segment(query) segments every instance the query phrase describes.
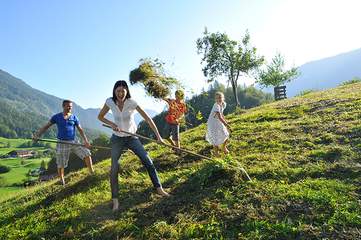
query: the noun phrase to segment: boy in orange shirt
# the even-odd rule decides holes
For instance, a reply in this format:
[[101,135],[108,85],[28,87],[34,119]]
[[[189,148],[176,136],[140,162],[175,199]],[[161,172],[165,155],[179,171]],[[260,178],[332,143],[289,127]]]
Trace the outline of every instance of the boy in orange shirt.
[[167,115],[165,116],[166,124],[165,134],[164,138],[168,140],[172,145],[177,147],[180,148],[179,129],[181,119],[187,111],[186,105],[184,101],[184,92],[181,90],[176,90],[175,95],[176,99],[162,99],[167,102],[169,107]]

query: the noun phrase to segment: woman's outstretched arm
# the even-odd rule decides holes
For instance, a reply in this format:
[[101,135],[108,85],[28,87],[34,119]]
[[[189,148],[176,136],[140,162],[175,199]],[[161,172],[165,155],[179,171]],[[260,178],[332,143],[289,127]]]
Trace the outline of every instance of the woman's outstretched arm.
[[162,142],[163,142],[163,140],[153,120],[149,116],[141,107],[137,106],[136,110],[139,112],[139,113],[152,129],[154,133],[155,133],[158,140]]

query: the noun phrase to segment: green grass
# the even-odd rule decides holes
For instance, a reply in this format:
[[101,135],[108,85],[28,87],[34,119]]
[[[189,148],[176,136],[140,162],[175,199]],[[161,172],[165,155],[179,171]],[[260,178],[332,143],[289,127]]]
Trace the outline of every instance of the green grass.
[[[11,186],[14,184],[20,184],[27,179],[26,175],[30,169],[40,167],[41,161],[49,162],[49,158],[27,159],[5,159],[0,158],[0,165],[5,165],[11,167],[11,171],[4,174],[0,174],[0,178],[2,178],[2,181],[5,181],[5,186],[0,186],[0,200],[7,198],[14,193],[16,193],[22,190],[22,187]],[[4,155],[14,150],[22,149],[20,150],[29,150],[42,151],[47,148],[41,147],[20,148],[21,145],[30,141],[30,139],[11,139],[0,137],[0,155]],[[26,163],[23,166],[21,163],[22,160]]]
[[[157,168],[164,187],[173,195],[169,198],[161,198],[153,192],[149,178],[136,157],[128,153],[121,159],[120,184],[120,212],[113,215],[110,209],[110,189],[108,179],[109,159],[96,165],[96,174],[90,177],[85,169],[67,176],[68,187],[63,188],[54,181],[27,189],[12,198],[3,200],[0,206],[0,239],[189,239],[360,239],[361,217],[361,175],[360,164],[361,144],[361,83],[355,83],[325,91],[311,92],[306,95],[261,106],[237,115],[227,115],[232,128],[232,134],[229,147],[232,152],[229,156],[209,161],[186,154],[180,157],[168,149],[152,144],[146,146]],[[211,148],[204,140],[205,124],[181,134],[184,148],[209,156]],[[240,170],[241,166],[245,167],[253,180],[249,182],[245,181]]]
[[[15,139],[11,139],[0,137],[0,156],[8,153],[14,150],[19,150],[17,149],[26,150],[34,150],[39,151],[46,150],[46,148],[44,147],[36,147],[20,148],[21,145],[29,142],[32,139],[20,139],[22,138]],[[50,143],[50,146],[54,148],[55,146],[55,144],[54,143]]]
[[0,137],[0,147],[3,147],[8,145],[9,143],[10,145],[10,147],[14,147],[14,148],[18,147],[24,143],[29,141],[29,139],[23,139],[19,138],[15,139],[11,139]]
[[[11,170],[8,172],[0,175],[2,177],[6,180],[7,185],[11,185],[15,183],[20,183],[27,178],[26,174],[27,174],[29,170],[39,167],[40,167],[41,163],[43,160],[47,163],[50,159],[49,158],[29,159],[21,159],[18,158],[14,159],[2,159],[0,160],[0,164],[3,165],[11,167]],[[21,163],[23,160],[24,164],[22,165]]]
[[[0,155],[6,154],[11,151],[15,150],[21,146],[23,144],[31,140],[27,139],[11,139],[0,137]],[[24,149],[30,149],[28,148],[21,148]]]
[[18,192],[23,190],[23,188],[21,187],[0,187],[0,202],[5,200],[15,195],[15,193],[19,193]]

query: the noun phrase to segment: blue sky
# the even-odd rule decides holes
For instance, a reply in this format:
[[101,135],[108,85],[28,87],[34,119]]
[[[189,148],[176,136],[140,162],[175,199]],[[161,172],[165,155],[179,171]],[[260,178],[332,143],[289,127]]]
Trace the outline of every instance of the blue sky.
[[[360,2],[356,0],[333,1],[289,0],[226,0],[222,1],[208,0],[191,0],[121,1],[39,0],[0,0],[0,68],[23,80],[33,87],[59,97],[72,99],[83,107],[101,107],[111,92],[114,82],[119,79],[128,79],[129,71],[136,67],[139,59],[146,57],[157,57],[166,62],[171,73],[182,81],[187,88],[189,96],[192,92],[198,92],[207,85],[201,71],[200,58],[197,54],[195,42],[202,34],[205,27],[212,31],[227,32],[233,39],[239,39],[247,28],[251,35],[251,42],[259,49],[259,53],[269,59],[278,51],[285,55],[287,63],[296,65],[361,47],[361,35],[358,30]],[[145,108],[160,110],[165,106],[148,99],[140,87],[131,87],[132,93],[135,99]]]

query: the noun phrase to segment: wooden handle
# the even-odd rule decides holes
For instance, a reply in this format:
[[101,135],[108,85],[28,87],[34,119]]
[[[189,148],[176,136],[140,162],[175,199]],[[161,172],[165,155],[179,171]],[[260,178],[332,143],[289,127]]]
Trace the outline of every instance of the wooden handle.
[[[83,144],[78,143],[74,143],[60,140],[55,140],[39,139],[32,139],[35,141],[47,142],[54,143],[58,143],[71,145],[85,147],[85,148],[87,147]],[[108,147],[100,146],[91,145],[92,148],[103,149],[109,150],[112,148]]]
[[[183,152],[185,152],[192,155],[209,160],[213,160],[212,159],[208,157],[191,151],[168,144],[161,142],[158,141],[154,139],[137,134],[122,130],[120,130],[118,131],[129,135],[130,135],[134,136],[157,143],[170,148],[179,150]],[[104,124],[101,124],[105,127],[113,129],[112,128],[112,127],[108,125]]]
[[[213,159],[208,157],[194,152],[171,145],[161,142],[157,141],[157,140],[140,135],[135,133],[131,133],[123,130],[119,130],[119,132],[134,136],[154,142],[171,148],[181,150],[179,151],[185,152],[192,155],[197,156],[201,158],[213,161]],[[241,172],[246,176],[247,180],[251,181],[251,178],[243,167],[240,167]],[[112,127],[108,125],[105,124],[101,124],[105,127],[112,129]]]

